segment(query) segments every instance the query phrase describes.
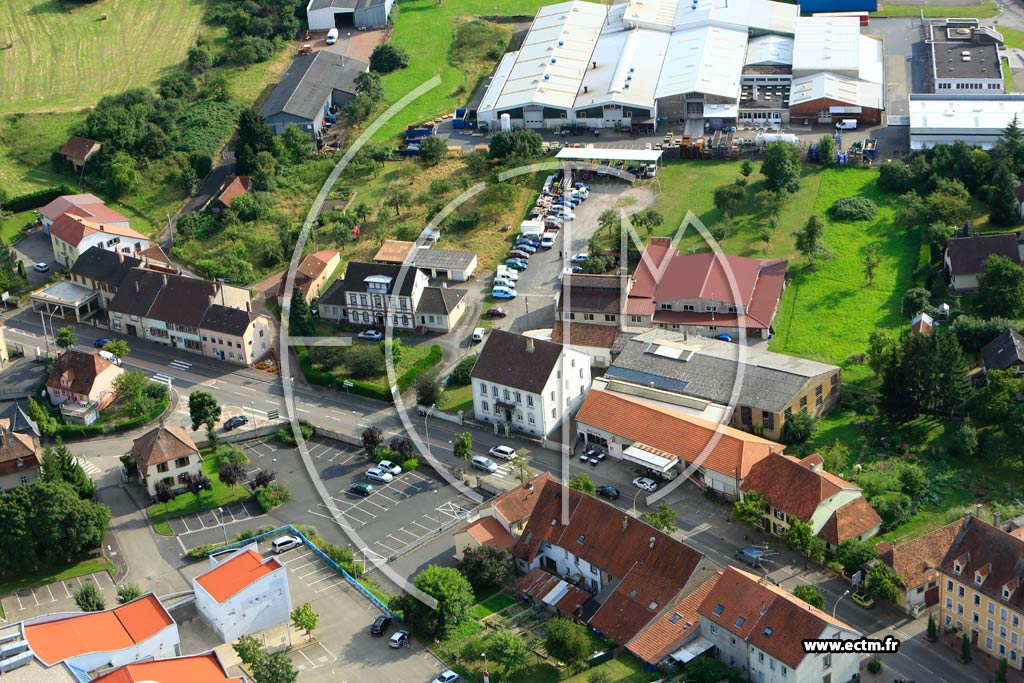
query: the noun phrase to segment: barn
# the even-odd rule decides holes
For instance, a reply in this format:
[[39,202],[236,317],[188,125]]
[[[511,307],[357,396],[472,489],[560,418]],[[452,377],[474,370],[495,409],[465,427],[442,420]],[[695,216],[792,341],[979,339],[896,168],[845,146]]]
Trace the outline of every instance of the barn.
[[294,60],[260,110],[265,123],[271,128],[275,135],[280,135],[287,126],[294,124],[315,138],[319,135],[323,126],[323,120],[332,106],[343,107],[355,96],[355,80],[360,73],[369,70],[366,63],[325,51],[320,51],[313,54],[301,56]]
[[394,0],[309,0],[307,7],[307,20],[309,29],[315,31],[321,30],[353,28],[377,28],[386,26]]

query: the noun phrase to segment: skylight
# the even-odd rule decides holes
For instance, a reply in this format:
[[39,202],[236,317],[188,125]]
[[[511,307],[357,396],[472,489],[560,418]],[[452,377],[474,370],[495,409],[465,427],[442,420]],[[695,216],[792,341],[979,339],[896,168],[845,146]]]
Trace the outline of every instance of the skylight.
[[745,618],[741,616],[742,617],[738,617],[735,623],[735,627],[740,627],[744,624],[745,620]]
[[682,619],[682,618],[681,614],[675,613],[670,617],[669,622],[670,624],[674,624],[678,622],[678,621]]
[[763,632],[763,636],[765,637],[769,637],[772,635],[773,631],[774,630],[770,627],[766,627]]
[[720,604],[717,604],[713,612],[714,615],[719,616],[723,613],[724,609],[724,605]]

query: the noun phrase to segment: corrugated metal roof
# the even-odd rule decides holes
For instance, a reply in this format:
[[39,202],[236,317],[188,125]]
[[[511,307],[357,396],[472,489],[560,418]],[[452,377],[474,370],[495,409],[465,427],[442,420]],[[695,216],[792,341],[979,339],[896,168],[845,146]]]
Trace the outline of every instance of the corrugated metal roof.
[[793,80],[790,92],[790,107],[825,98],[835,100],[851,105],[876,109],[884,109],[884,88],[882,84],[868,82],[831,73],[821,73]]
[[714,26],[705,26],[672,33],[656,93],[659,98],[691,92],[697,92],[735,99],[738,95],[740,79],[748,38],[746,30],[731,29]]
[[858,17],[802,17],[797,20],[793,57],[793,69],[797,72],[846,71],[855,74],[860,71],[860,26]]
[[794,39],[791,37],[772,34],[751,38],[748,43],[745,65],[779,65],[790,66],[793,62]]

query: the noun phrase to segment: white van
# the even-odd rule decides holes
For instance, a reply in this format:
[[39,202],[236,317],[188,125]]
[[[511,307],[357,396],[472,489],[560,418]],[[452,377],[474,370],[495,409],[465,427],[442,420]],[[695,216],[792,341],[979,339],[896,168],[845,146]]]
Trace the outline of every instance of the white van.
[[271,545],[272,553],[278,554],[299,546],[302,545],[301,540],[293,536],[283,536],[274,540]]
[[836,130],[857,130],[858,121],[855,119],[843,119],[835,124]]
[[122,361],[117,356],[109,352],[110,351],[101,350],[97,353],[100,357],[117,366],[122,366]]
[[485,334],[485,329],[477,327],[473,330],[472,337],[472,341],[476,343],[482,342]]
[[339,32],[337,28],[333,28],[329,30],[326,39],[326,44],[329,45],[336,43],[339,37]]
[[547,232],[542,236],[541,243],[541,247],[545,249],[549,249],[554,246],[557,235],[556,233]]

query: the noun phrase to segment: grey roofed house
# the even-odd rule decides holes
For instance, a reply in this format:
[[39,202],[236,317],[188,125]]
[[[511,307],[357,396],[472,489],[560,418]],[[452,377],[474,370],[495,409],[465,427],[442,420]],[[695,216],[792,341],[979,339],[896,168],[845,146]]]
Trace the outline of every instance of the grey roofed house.
[[133,269],[124,280],[108,306],[109,310],[131,316],[144,316],[148,314],[150,309],[164,285],[164,275],[157,272],[139,269]]
[[418,248],[413,253],[413,263],[417,268],[428,269],[463,270],[471,266],[477,257],[476,252]]
[[38,426],[25,412],[19,403],[13,402],[7,409],[0,413],[0,428],[10,433],[17,433],[33,435],[38,438],[41,436]]
[[253,314],[245,310],[224,306],[220,304],[213,304],[206,310],[199,328],[239,337],[243,335],[250,324]]
[[562,346],[549,342],[531,338],[501,330],[492,330],[487,339],[471,374],[472,378],[495,383],[536,394],[542,392],[555,364],[559,362]]
[[416,313],[420,314],[449,315],[466,296],[466,290],[437,287],[425,287],[421,296]]
[[[390,278],[386,293],[390,295],[408,296],[412,294],[417,272],[415,268],[405,268],[404,274],[402,265],[384,264],[350,261],[347,266],[343,282],[343,291],[366,292],[367,288],[366,280],[374,276]],[[332,300],[327,303],[334,303],[333,298],[336,294],[334,284],[321,299],[327,298],[328,291],[332,293]],[[401,275],[402,279],[399,291],[395,291],[395,287]],[[335,303],[342,304],[343,300]]]
[[131,269],[141,265],[142,261],[129,255],[107,250],[95,245],[82,253],[75,261],[70,271],[72,279],[81,278],[113,286],[118,288],[128,275]]
[[1024,338],[1013,329],[1006,331],[981,349],[981,353],[986,370],[1005,370],[1012,367],[1024,364]]
[[167,275],[165,285],[154,301],[146,317],[169,323],[196,328],[200,326],[206,311],[212,304],[210,299],[216,290],[216,285],[208,281],[174,275]]
[[979,274],[984,271],[984,263],[990,256],[998,256],[1008,258],[1014,263],[1020,264],[1020,257],[1017,242],[1018,237],[1014,234],[995,234],[949,239],[947,243],[947,256],[950,269],[954,275]]
[[[653,330],[630,339],[607,372],[606,377],[695,397],[722,405],[730,405],[733,388],[740,366],[738,359],[739,345],[725,341],[661,330]],[[767,351],[754,347],[746,347],[742,382],[737,400],[739,404],[779,413],[805,385],[811,377],[840,369],[835,366]]]
[[296,57],[259,111],[266,124],[278,135],[290,124],[294,124],[304,131],[312,135],[318,134],[322,127],[322,120],[331,105],[344,106],[355,94],[355,79],[361,73],[367,71],[369,64],[327,51],[319,51],[312,54]]

